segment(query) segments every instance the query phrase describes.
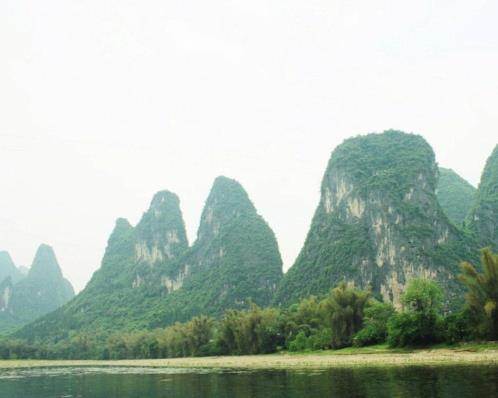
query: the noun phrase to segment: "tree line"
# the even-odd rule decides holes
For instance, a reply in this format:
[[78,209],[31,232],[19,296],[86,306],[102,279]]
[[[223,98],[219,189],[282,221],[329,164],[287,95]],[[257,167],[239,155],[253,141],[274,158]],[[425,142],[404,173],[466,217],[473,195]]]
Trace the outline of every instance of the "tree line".
[[391,304],[381,302],[373,298],[370,291],[357,289],[343,282],[331,290],[322,300],[312,295],[287,308],[262,308],[254,304],[245,310],[227,310],[219,320],[202,315],[185,322],[160,329],[114,334],[105,338],[87,333],[79,333],[59,342],[28,342],[6,338],[0,342],[0,358],[86,359],[167,358],[195,356],[263,354],[276,352],[280,350],[297,351],[335,349],[351,346],[359,347],[387,342],[390,347],[425,346],[437,343],[453,343],[475,340],[498,340],[498,256],[488,248],[481,251],[481,273],[471,263],[462,263],[459,278],[467,290],[464,306],[456,313],[443,313],[443,291],[436,281],[428,279],[414,279],[409,282],[402,296],[400,309],[396,310]]

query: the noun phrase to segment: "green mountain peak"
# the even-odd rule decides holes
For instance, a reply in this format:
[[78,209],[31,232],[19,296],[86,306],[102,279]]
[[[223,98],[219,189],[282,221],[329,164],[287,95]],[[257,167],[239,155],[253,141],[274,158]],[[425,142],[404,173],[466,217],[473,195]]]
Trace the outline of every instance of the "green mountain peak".
[[256,213],[256,210],[247,193],[238,181],[222,176],[218,176],[215,180],[205,204],[201,217],[200,225],[198,231],[198,241],[202,241],[205,238],[209,239],[218,234],[221,226],[233,221],[242,216]]
[[35,256],[33,263],[27,276],[32,279],[36,278],[41,280],[52,279],[61,279],[63,278],[61,270],[56,258],[54,251],[52,247],[46,244],[41,244],[38,249]]
[[180,206],[180,201],[177,195],[168,191],[162,191],[155,194],[148,211],[144,213],[140,221],[136,227],[136,244],[135,248],[138,261],[151,263],[164,262],[174,260],[184,253],[188,248],[188,243],[185,226]]
[[[448,246],[463,239],[462,233],[448,221],[435,196],[438,171],[433,150],[421,136],[389,130],[382,133],[370,134],[347,139],[333,151],[322,182],[321,197],[303,248],[295,262],[283,279],[275,299],[276,304],[287,304],[311,294],[318,295],[326,294],[331,287],[344,280],[359,287],[371,287],[375,295],[397,305],[407,281],[415,276],[425,276],[439,279],[447,289],[449,300],[456,300],[458,295],[454,275],[458,263],[462,258],[460,253],[448,250]],[[450,259],[442,255],[451,252]]]

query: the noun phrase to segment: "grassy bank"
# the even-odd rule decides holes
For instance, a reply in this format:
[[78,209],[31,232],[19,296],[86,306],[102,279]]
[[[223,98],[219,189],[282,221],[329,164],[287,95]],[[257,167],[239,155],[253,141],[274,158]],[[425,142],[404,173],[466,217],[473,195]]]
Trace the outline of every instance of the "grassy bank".
[[454,365],[469,365],[473,364],[490,365],[498,365],[498,342],[487,344],[469,344],[449,347],[443,346],[426,349],[408,350],[390,349],[384,345],[361,348],[348,348],[340,350],[299,353],[283,353],[268,355],[242,356],[230,356],[189,358],[100,361],[92,360],[8,360],[0,361],[0,369],[65,366],[126,366],[151,367],[204,368],[241,369],[312,369],[342,367],[384,367],[418,365],[423,366]]

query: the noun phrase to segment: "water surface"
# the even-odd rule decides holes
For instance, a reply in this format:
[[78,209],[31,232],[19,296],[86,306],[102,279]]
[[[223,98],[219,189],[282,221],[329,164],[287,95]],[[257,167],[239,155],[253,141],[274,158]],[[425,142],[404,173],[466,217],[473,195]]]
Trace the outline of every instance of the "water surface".
[[449,397],[470,397],[475,398],[498,397],[498,367],[488,366],[452,366],[448,367],[409,367],[385,369],[360,368],[317,371],[243,371],[142,368],[50,368],[15,370],[0,370],[0,397],[6,398],[169,398],[299,398],[366,397]]

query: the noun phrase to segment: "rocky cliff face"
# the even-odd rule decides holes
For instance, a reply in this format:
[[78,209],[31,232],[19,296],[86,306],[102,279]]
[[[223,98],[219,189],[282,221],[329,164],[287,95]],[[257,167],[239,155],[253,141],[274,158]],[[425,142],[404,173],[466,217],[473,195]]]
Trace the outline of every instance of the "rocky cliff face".
[[125,219],[118,219],[109,239],[100,269],[96,271],[83,291],[73,300],[64,307],[35,323],[32,327],[23,329],[19,334],[28,336],[32,335],[31,328],[42,335],[58,329],[64,334],[66,329],[60,328],[61,324],[70,324],[72,330],[112,331],[118,329],[147,328],[154,317],[154,309],[162,298],[171,292],[164,279],[176,271],[175,261],[187,251],[188,243],[178,197],[173,193],[165,191],[155,195],[147,212],[144,213],[139,223],[134,227]]
[[269,303],[282,274],[280,256],[274,234],[255,209],[244,190],[236,181],[221,176],[215,182],[206,203],[195,244],[189,248],[178,198],[174,193],[164,191],[156,194],[149,208],[135,228],[125,219],[118,220],[109,240],[100,270],[95,273],[85,289],[73,300],[64,307],[21,330],[17,335],[25,338],[64,336],[70,331],[86,332],[109,334],[116,330],[140,329],[166,325],[178,320],[185,320],[198,313],[216,315],[229,307],[246,307],[250,300],[263,305]]
[[437,196],[439,203],[450,220],[457,226],[462,227],[472,207],[477,190],[469,183],[452,170],[444,168],[439,168],[439,178],[437,188]]
[[[218,315],[228,308],[244,308],[251,302],[264,306],[270,303],[282,275],[282,263],[274,233],[256,210],[245,191],[237,181],[224,177],[217,177],[204,207],[198,232],[198,238],[193,246],[179,262],[177,272],[168,282],[174,286],[181,286],[177,293],[171,296],[171,301],[161,307],[161,317],[169,322],[176,320],[177,314],[183,313],[179,319],[188,318],[193,314],[202,313]],[[179,302],[184,311],[177,307]]]
[[52,248],[46,245],[41,245],[37,251],[32,265],[26,277],[25,277],[15,284],[10,277],[4,283],[0,285],[0,311],[3,315],[0,330],[4,330],[9,328],[18,327],[29,322],[54,310],[67,302],[75,295],[72,286],[63,276]]
[[6,277],[0,284],[0,313],[10,313],[10,301],[11,303],[13,285],[12,280],[10,277]]
[[153,199],[149,210],[143,216],[136,228],[135,258],[136,262],[146,264],[152,267],[159,263],[169,262],[176,259],[185,253],[188,248],[188,243],[184,223],[180,209],[178,196],[166,190],[155,195]]
[[[95,273],[85,290],[80,295],[79,300],[94,290],[110,295],[119,290],[126,292],[133,290],[147,290],[157,296],[168,292],[165,286],[161,286],[160,279],[174,270],[174,262],[187,251],[188,245],[184,222],[182,216],[178,197],[171,192],[163,191],[155,195],[147,212],[144,213],[139,223],[134,228],[126,219],[118,219],[115,228],[110,237],[100,270]],[[103,289],[110,284],[111,289]]]
[[481,246],[486,246],[491,245],[498,251],[498,144],[486,162],[484,171],[483,171],[474,204],[467,221],[470,230],[474,233],[475,237],[479,242]]
[[13,284],[11,277],[6,277],[0,284],[0,332],[3,332],[13,328],[17,325],[16,318],[13,316],[10,305],[12,297]]
[[276,296],[276,303],[287,304],[309,294],[322,295],[343,279],[361,288],[371,287],[376,295],[397,305],[406,283],[410,278],[422,276],[438,279],[446,289],[449,301],[457,300],[460,290],[455,280],[458,261],[466,254],[456,253],[449,248],[465,240],[462,233],[450,223],[440,206],[435,195],[438,172],[433,151],[422,137],[395,131],[380,133],[348,139],[333,152],[322,182],[320,202],[314,216],[305,244],[294,265],[285,276]]

